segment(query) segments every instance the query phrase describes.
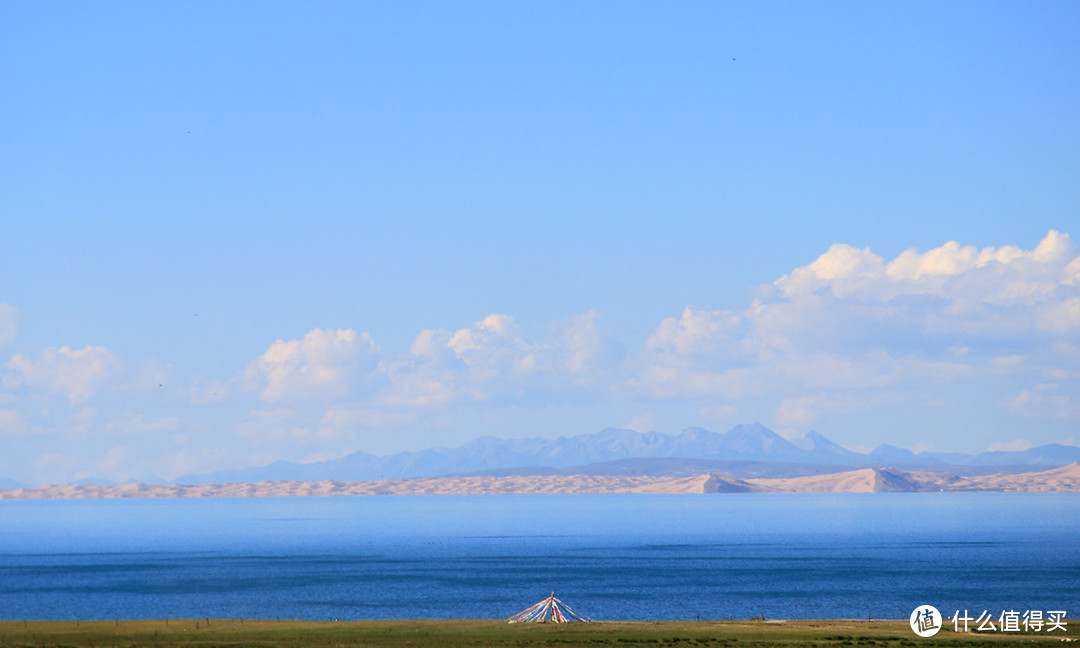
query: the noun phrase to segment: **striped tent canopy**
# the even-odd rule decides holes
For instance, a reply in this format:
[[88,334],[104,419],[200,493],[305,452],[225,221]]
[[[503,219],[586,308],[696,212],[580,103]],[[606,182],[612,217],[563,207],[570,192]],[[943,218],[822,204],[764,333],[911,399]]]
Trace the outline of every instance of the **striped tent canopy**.
[[529,622],[544,623],[548,622],[557,623],[565,623],[575,621],[588,622],[589,620],[579,614],[556,597],[553,592],[549,597],[537,603],[507,619],[508,623]]

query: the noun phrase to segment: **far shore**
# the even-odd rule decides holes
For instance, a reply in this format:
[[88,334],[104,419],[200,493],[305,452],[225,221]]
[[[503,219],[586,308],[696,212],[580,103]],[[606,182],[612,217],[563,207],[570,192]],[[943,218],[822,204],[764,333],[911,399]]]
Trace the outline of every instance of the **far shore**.
[[262,482],[194,485],[150,485],[146,484],[46,486],[13,490],[0,490],[0,500],[172,498],[418,495],[604,494],[807,493],[956,492],[1080,492],[1080,461],[1066,466],[1034,472],[963,476],[945,472],[915,471],[886,468],[869,468],[801,477],[738,479],[722,474],[704,474],[690,477],[599,475],[525,475],[448,477],[371,481],[266,481]]

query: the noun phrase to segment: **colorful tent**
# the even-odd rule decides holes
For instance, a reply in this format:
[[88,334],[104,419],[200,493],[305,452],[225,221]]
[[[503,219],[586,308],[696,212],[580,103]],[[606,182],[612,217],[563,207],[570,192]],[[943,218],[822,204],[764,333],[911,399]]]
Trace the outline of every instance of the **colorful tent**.
[[574,621],[588,622],[588,619],[580,615],[567,605],[555,597],[553,591],[550,596],[513,616],[507,619],[508,623],[526,622],[547,623],[545,622],[562,623]]

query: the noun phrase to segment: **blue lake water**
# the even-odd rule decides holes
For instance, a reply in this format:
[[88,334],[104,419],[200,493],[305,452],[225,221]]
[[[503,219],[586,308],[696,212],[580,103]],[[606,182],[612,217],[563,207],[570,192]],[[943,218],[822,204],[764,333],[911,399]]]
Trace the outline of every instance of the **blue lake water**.
[[839,618],[906,618],[918,604],[933,604],[949,617],[953,610],[1065,610],[1074,617],[1080,606],[1080,494],[911,494],[463,496],[118,500],[0,501],[0,619],[233,618],[375,619],[380,618],[505,618],[553,592],[581,613],[596,619]]

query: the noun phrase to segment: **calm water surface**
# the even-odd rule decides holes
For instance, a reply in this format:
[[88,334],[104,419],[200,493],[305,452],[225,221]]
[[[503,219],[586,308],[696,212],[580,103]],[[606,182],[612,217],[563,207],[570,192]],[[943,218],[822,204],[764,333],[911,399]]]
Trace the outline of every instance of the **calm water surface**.
[[906,618],[917,605],[929,602],[950,616],[953,610],[1067,610],[1072,617],[1080,610],[1080,500],[1077,494],[929,494],[461,496],[123,500],[0,502],[0,619],[80,619],[209,617],[339,619],[404,618],[504,618],[553,591],[580,612],[597,619],[784,618]]

